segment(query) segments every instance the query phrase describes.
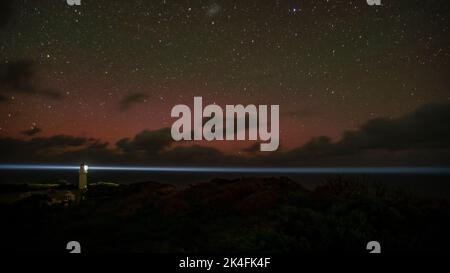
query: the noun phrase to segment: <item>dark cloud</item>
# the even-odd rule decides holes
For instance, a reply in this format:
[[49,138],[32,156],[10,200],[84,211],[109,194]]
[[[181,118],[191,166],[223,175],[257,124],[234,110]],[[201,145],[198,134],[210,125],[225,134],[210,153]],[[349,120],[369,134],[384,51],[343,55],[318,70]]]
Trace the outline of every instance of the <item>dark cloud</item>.
[[27,140],[8,138],[0,138],[0,149],[2,152],[0,155],[0,160],[4,162],[66,162],[72,160],[83,160],[83,157],[78,157],[79,155],[88,154],[92,155],[97,154],[96,157],[103,155],[98,150],[106,150],[107,145],[103,142],[97,139],[70,136],[66,135],[57,135],[49,137],[37,137]]
[[62,96],[58,92],[39,86],[37,82],[36,75],[36,66],[32,61],[28,60],[21,60],[19,61],[13,62],[0,65],[0,92],[8,92],[25,94],[32,95],[39,95],[47,97],[53,99],[60,99]]
[[37,148],[37,150],[41,149],[56,148],[61,148],[61,149],[73,147],[79,147],[88,144],[95,140],[91,138],[77,137],[65,135],[57,135],[50,137],[39,137],[31,139],[28,143],[30,147]]
[[422,107],[408,115],[398,119],[382,119],[382,118],[371,120],[363,125],[358,132],[345,132],[342,140],[337,144],[343,149],[351,151],[356,151],[366,149],[381,149],[394,150],[440,148],[450,148],[450,126],[447,125],[450,118],[450,103],[444,103],[442,104],[430,104]]
[[0,103],[3,102],[5,102],[9,100],[9,98],[7,96],[0,94]]
[[29,129],[22,131],[22,134],[29,136],[33,136],[41,132],[42,132],[41,128],[37,127],[34,127],[34,126]]
[[[173,145],[177,143],[171,137],[171,128],[163,128],[158,130],[152,131],[145,130],[139,133],[132,139],[127,138],[119,140],[116,144],[117,150],[126,160],[136,162],[142,161],[149,162],[156,164],[171,164],[175,163],[180,164],[189,165],[197,163],[208,165],[216,163],[222,163],[231,162],[230,157],[225,155],[220,151],[214,148],[197,145],[191,145],[187,146]],[[235,162],[240,161],[235,158]]]
[[139,133],[132,139],[127,138],[119,140],[116,144],[118,149],[122,152],[127,153],[141,154],[150,155],[154,155],[159,153],[170,146],[173,142],[171,134],[170,128],[163,128],[155,131],[151,131],[145,130]]
[[134,93],[127,95],[119,102],[120,108],[123,111],[130,109],[133,106],[137,104],[145,102],[148,98],[148,95],[144,93]]
[[327,153],[332,150],[334,144],[333,144],[331,139],[327,136],[321,136],[317,137],[314,137],[301,147],[293,151],[295,152],[297,151],[301,153],[315,155],[322,155]]
[[218,163],[230,162],[229,158],[216,149],[197,145],[187,146],[180,146],[171,148],[172,142],[169,128],[165,128],[155,131],[143,131],[138,134],[132,139],[123,139],[117,142],[116,147],[110,146],[107,142],[103,142],[98,139],[60,135],[49,137],[36,137],[28,140],[9,138],[0,138],[0,162],[41,162],[75,163],[85,161],[92,163],[128,163],[161,165],[174,163],[187,165],[196,163],[208,165]]
[[260,147],[261,143],[259,142],[257,142],[253,144],[248,147],[243,149],[243,152],[247,153],[252,154],[260,152]]
[[153,131],[144,130],[132,138],[126,138],[118,141],[114,147],[98,139],[59,135],[48,137],[37,137],[26,140],[9,138],[0,138],[0,162],[79,162],[83,161],[101,163],[131,163],[161,165],[175,164],[180,165],[232,165],[237,166],[252,165],[297,166],[312,165],[316,166],[329,165],[390,165],[394,164],[409,165],[425,164],[430,165],[450,164],[450,127],[446,125],[450,117],[450,103],[444,104],[430,104],[398,119],[377,119],[371,120],[362,125],[359,130],[344,133],[342,139],[336,142],[325,136],[316,137],[300,147],[286,152],[280,151],[268,154],[258,152],[260,143],[256,143],[243,151],[253,156],[245,157],[240,157],[228,155],[214,148],[184,143],[176,143],[172,140],[169,127]]
[[[232,157],[224,155],[222,152],[214,148],[197,145],[193,145],[189,146],[178,146],[173,149],[169,150],[162,155],[163,160],[169,162],[174,162],[184,164],[198,164],[207,165],[226,164],[232,162]],[[234,162],[238,162],[241,160],[235,159]]]
[[33,63],[28,60],[22,60],[16,62],[4,64],[1,68],[1,73],[0,82],[3,88],[11,88],[9,89],[28,91],[33,88],[31,82],[34,74]]
[[329,137],[325,136],[314,138],[304,145],[287,153],[289,159],[304,159],[308,158],[319,159],[324,159],[328,157],[343,157],[366,158],[370,155],[381,155],[385,157],[386,161],[389,161],[389,155],[404,155],[413,153],[415,154],[423,152],[429,155],[433,153],[444,155],[450,150],[450,127],[446,125],[450,117],[450,103],[445,103],[441,104],[432,104],[426,105],[411,113],[397,119],[393,119],[379,118],[368,121],[355,131],[348,131],[344,133],[341,140],[333,143]]

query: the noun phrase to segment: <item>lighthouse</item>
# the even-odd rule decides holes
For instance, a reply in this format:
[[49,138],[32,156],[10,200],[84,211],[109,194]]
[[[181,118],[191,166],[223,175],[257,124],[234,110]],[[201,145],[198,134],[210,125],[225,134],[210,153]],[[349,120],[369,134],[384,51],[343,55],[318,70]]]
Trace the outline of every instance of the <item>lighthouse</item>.
[[79,175],[79,184],[78,186],[79,190],[86,190],[87,188],[87,181],[88,165],[87,165],[84,163],[83,162],[80,166]]

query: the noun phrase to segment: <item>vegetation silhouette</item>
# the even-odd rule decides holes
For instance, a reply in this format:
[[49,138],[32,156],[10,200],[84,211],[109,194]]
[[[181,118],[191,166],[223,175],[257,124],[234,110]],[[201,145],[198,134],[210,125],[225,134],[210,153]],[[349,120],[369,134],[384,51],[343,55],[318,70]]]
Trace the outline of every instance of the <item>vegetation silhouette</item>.
[[238,253],[349,252],[366,252],[365,244],[374,239],[382,244],[383,252],[443,252],[450,241],[450,212],[448,200],[426,199],[413,196],[387,188],[381,184],[366,182],[364,178],[354,179],[339,177],[329,178],[327,182],[311,190],[288,178],[269,178],[247,177],[233,180],[218,179],[181,189],[172,185],[150,182],[122,185],[99,183],[90,185],[86,198],[83,202],[69,206],[48,203],[50,197],[45,194],[36,194],[11,204],[3,204],[0,209],[3,221],[2,248],[9,251],[65,251],[64,245],[72,239],[81,242],[84,252],[140,252],[163,253]]

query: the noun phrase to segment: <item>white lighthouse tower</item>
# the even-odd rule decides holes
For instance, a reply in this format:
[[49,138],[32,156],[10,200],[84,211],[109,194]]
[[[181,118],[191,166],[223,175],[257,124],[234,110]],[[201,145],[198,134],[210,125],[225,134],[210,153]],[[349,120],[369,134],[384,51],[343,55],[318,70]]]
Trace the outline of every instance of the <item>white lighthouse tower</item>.
[[80,166],[79,175],[79,183],[78,188],[83,191],[87,190],[87,181],[88,165],[84,163],[83,162]]

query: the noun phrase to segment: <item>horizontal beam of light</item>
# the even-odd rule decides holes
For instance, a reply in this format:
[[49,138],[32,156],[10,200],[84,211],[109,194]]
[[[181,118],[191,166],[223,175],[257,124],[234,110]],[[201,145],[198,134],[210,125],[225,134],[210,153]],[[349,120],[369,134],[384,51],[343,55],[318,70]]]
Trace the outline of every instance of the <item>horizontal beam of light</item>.
[[[89,166],[89,171],[109,171],[132,172],[174,173],[225,173],[248,174],[433,174],[440,175],[445,174],[450,175],[450,167],[174,167],[152,167],[130,166]],[[24,171],[28,170],[41,171],[74,171],[79,170],[79,166],[67,165],[51,165],[29,164],[0,164],[0,170],[11,170]]]

